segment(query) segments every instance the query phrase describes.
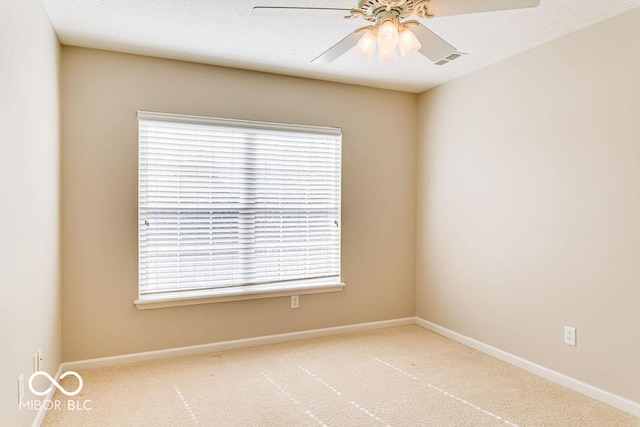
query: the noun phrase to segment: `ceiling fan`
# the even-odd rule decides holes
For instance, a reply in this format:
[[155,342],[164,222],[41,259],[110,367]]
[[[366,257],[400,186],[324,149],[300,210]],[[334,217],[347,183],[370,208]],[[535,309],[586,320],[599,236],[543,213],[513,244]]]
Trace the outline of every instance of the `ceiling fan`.
[[257,6],[253,8],[253,15],[338,14],[347,19],[363,19],[369,23],[357,29],[313,60],[314,63],[327,63],[332,62],[355,46],[366,57],[371,58],[378,47],[378,62],[383,63],[396,62],[398,49],[403,58],[418,52],[440,66],[464,55],[453,46],[413,18],[425,19],[444,16],[536,7],[540,4],[540,0],[359,0],[357,8],[350,9],[318,7],[293,7]]

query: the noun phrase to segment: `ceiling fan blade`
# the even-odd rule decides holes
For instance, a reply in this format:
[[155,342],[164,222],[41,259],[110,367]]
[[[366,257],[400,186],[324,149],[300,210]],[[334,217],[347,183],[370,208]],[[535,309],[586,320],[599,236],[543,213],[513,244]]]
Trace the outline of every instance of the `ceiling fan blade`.
[[331,8],[303,7],[281,7],[261,6],[257,6],[252,9],[252,14],[256,16],[311,16],[315,17],[322,16],[328,16],[332,17],[334,16],[343,17],[349,15],[351,9]]
[[328,63],[332,62],[355,46],[364,32],[370,28],[369,26],[363,27],[357,29],[323,53],[311,61],[314,63]]
[[421,44],[421,48],[419,52],[433,62],[437,62],[458,51],[456,48],[444,40],[436,34],[421,24],[412,21],[410,28],[411,32],[417,37]]
[[540,4],[540,0],[431,0],[428,4],[428,12],[435,17],[454,15],[475,13],[504,10],[528,8],[536,7]]

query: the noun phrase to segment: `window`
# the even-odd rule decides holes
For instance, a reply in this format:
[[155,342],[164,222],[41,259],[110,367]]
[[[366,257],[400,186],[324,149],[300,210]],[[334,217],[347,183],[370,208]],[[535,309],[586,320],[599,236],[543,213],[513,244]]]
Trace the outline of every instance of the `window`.
[[315,127],[143,112],[139,112],[139,297],[136,303],[139,308],[339,290],[344,286],[340,279],[340,227],[341,131],[335,128]]

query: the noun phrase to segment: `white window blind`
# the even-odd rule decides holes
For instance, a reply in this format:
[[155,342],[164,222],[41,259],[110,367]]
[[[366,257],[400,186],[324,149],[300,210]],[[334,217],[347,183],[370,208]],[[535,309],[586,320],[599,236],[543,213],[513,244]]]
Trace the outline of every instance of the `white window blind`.
[[340,226],[341,134],[339,129],[139,112],[139,296],[140,300],[212,292],[219,289],[265,284],[287,285],[294,281],[340,280]]

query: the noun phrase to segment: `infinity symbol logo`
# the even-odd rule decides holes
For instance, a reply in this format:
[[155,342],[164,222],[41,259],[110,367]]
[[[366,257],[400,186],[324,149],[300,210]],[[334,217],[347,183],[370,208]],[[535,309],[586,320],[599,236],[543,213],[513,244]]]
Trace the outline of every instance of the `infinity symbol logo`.
[[62,374],[59,378],[59,381],[70,375],[76,377],[79,382],[78,388],[74,391],[69,392],[65,389],[57,382],[46,372],[42,371],[37,371],[30,376],[28,385],[32,393],[38,396],[44,396],[51,392],[52,386],[41,392],[34,389],[33,384],[33,379],[39,376],[44,376],[50,381],[52,385],[56,387],[59,391],[67,396],[74,396],[78,394],[82,390],[83,386],[83,381],[81,376],[77,372],[73,371],[68,371]]

